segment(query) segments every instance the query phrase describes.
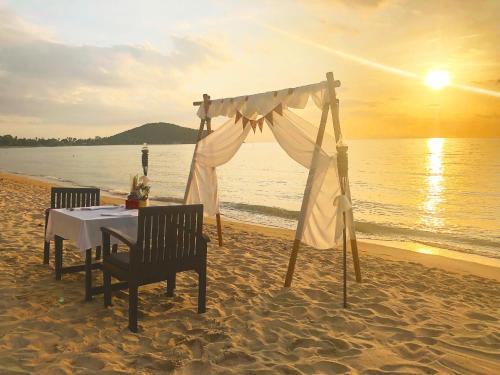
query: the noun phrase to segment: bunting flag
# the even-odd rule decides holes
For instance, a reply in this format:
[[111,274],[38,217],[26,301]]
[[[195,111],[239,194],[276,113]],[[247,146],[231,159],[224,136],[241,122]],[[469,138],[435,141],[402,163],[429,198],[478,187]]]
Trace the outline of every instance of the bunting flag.
[[250,123],[254,133],[255,135],[256,130],[257,122],[254,120],[250,120]]
[[235,120],[235,124],[241,119],[242,115],[238,110],[236,113]]
[[283,116],[283,105],[280,103],[271,111],[264,116],[258,119],[251,119],[246,117],[240,112],[236,110],[235,121],[235,125],[242,118],[242,125],[244,130],[249,122],[255,134],[258,125],[261,132],[263,131],[264,120],[267,120],[272,127],[273,123],[273,112],[275,112],[282,116]]
[[264,118],[265,117],[261,117],[258,121],[257,119],[258,126],[262,134],[263,129],[264,119]]

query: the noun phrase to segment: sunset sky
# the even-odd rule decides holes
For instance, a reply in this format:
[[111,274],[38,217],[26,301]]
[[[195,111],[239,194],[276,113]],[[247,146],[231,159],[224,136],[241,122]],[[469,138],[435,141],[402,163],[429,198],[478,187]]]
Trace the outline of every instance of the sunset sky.
[[[341,121],[346,137],[500,137],[500,52],[499,1],[309,0],[283,1],[159,1],[0,1],[0,133],[27,137],[104,136],[149,122],[165,121],[191,127],[199,126],[192,103],[207,92],[214,98],[234,96],[315,83],[324,80],[326,71],[332,71],[343,84],[338,93],[341,103]],[[428,70],[442,70],[450,73],[451,85],[440,90],[433,89],[424,83]],[[316,122],[311,110],[304,116]]]

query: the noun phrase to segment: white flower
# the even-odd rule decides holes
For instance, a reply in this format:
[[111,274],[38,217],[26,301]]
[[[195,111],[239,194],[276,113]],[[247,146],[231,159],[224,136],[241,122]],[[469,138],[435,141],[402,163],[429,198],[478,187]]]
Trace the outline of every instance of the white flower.
[[146,176],[141,176],[139,179],[138,183],[141,185],[148,186],[150,186],[150,179]]

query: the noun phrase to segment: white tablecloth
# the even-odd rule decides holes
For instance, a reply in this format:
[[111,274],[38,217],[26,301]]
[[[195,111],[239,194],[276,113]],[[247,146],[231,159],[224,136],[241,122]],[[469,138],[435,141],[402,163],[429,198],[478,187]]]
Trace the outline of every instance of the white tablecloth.
[[[87,249],[94,248],[102,245],[102,234],[100,228],[104,226],[116,229],[128,235],[133,239],[137,238],[138,215],[138,210],[127,210],[122,207],[109,207],[96,209],[92,208],[88,209],[76,208],[72,210],[66,209],[51,209],[49,215],[46,234],[46,241],[53,240],[56,235],[75,242],[82,255],[84,255]],[[118,243],[112,237],[112,244]]]

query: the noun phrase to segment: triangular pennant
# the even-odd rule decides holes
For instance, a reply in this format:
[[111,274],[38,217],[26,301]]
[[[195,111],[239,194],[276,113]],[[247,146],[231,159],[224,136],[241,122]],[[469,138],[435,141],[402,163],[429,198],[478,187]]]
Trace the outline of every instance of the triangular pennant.
[[282,116],[283,114],[283,107],[281,102],[280,104],[275,107],[274,111],[280,115]]
[[244,116],[242,121],[243,123],[243,129],[245,129],[245,128],[248,123],[249,119],[245,117]]
[[264,119],[263,117],[258,120],[258,125],[261,132],[262,134],[263,128]]
[[272,127],[273,123],[273,111],[269,112],[269,113],[265,115],[265,119],[271,124]]
[[256,131],[256,127],[257,125],[255,120],[250,120],[250,123],[254,133],[254,135]]
[[241,119],[242,115],[238,110],[236,113],[235,120],[235,124]]

